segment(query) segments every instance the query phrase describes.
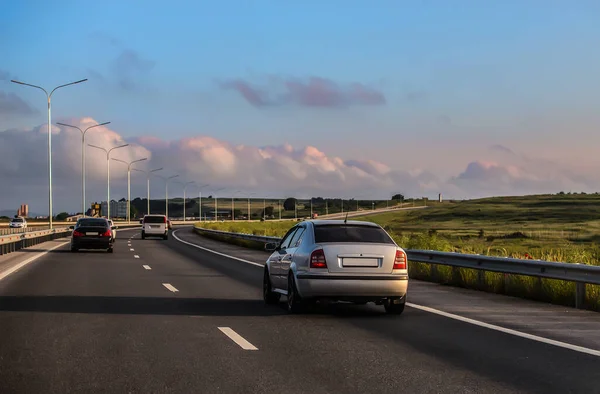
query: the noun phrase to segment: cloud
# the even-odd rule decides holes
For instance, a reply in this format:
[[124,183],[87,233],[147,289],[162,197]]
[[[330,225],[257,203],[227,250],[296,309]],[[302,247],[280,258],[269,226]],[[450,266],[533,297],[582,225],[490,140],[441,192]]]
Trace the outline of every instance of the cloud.
[[[230,192],[237,190],[264,196],[295,196],[303,199],[312,196],[354,198],[387,198],[394,193],[401,193],[407,196],[425,196],[434,197],[441,193],[447,198],[482,197],[496,195],[512,195],[536,193],[555,193],[563,190],[594,191],[600,183],[600,177],[593,171],[582,173],[551,162],[517,154],[507,156],[504,151],[485,151],[485,159],[466,160],[466,167],[454,176],[443,179],[427,168],[414,168],[409,171],[391,168],[386,164],[373,159],[342,158],[328,154],[316,146],[295,147],[289,144],[261,146],[239,145],[210,136],[201,135],[168,141],[155,136],[141,136],[127,139],[114,130],[100,126],[87,133],[87,143],[109,148],[125,142],[131,143],[130,147],[114,151],[113,157],[127,161],[147,157],[147,161],[134,165],[141,169],[164,168],[158,173],[166,176],[179,175],[178,180],[211,184],[212,189],[226,187]],[[0,133],[0,180],[11,187],[0,188],[1,209],[16,207],[22,203],[29,203],[32,210],[44,212],[47,189],[47,137],[46,124],[29,130],[7,130]],[[80,207],[81,141],[78,130],[53,126],[53,174],[56,206],[55,211],[75,211]],[[87,195],[90,202],[106,199],[106,163],[104,153],[87,147]],[[117,162],[111,162],[111,197],[118,198],[126,197],[126,166]],[[145,177],[135,172],[132,176],[132,193],[134,197],[146,195]],[[164,182],[157,178],[151,178],[151,195],[161,199],[164,195]],[[97,123],[93,118],[59,119],[63,123],[86,127]],[[169,196],[182,196],[181,186],[174,183],[169,189]]]
[[468,163],[464,171],[457,176],[451,178],[448,183],[455,186],[464,193],[473,197],[482,197],[498,195],[513,195],[554,193],[564,190],[570,190],[591,192],[596,191],[600,181],[595,173],[581,174],[548,161],[519,155],[501,150],[499,157],[504,156],[504,161],[476,160]]
[[489,150],[493,152],[497,152],[506,154],[510,155],[514,155],[515,153],[510,149],[504,146],[499,144],[495,144],[495,145],[490,146]]
[[138,86],[139,78],[153,69],[156,64],[154,61],[143,58],[138,52],[132,49],[123,49],[112,63],[112,70],[120,87],[125,90],[133,90]]
[[256,107],[261,107],[285,105],[294,105],[308,107],[317,107],[332,108],[358,105],[369,106],[386,104],[386,98],[380,91],[360,83],[341,84],[325,78],[313,77],[307,79],[289,78],[285,79],[279,78],[271,78],[271,83],[265,86],[258,86],[241,79],[230,80],[220,83],[221,88],[235,90],[250,104]]
[[[362,195],[366,198],[385,198],[400,188],[406,194],[422,194],[429,190],[421,186],[419,178],[402,171],[396,171],[375,160],[344,159],[326,154],[316,146],[294,147],[288,144],[264,146],[238,145],[209,136],[201,135],[169,141],[153,136],[142,136],[126,139],[114,130],[104,126],[90,130],[86,137],[88,143],[106,147],[112,147],[126,141],[132,146],[114,151],[113,156],[126,161],[147,157],[149,161],[136,164],[137,169],[165,168],[158,173],[167,176],[177,174],[180,181],[194,181],[211,184],[216,188],[221,187],[266,195],[307,197],[314,196],[342,196],[346,198]],[[29,130],[7,130],[0,133],[0,180],[12,187],[0,189],[0,201],[7,208],[28,202],[33,210],[44,211],[47,188],[47,139],[46,124]],[[56,206],[54,211],[75,211],[80,207],[81,143],[79,131],[70,128],[53,126],[53,174]],[[106,193],[106,163],[104,153],[88,147],[86,151],[87,163],[87,196],[90,201],[104,200]],[[114,161],[111,165],[111,197],[120,198],[126,196],[126,166]],[[132,192],[134,196],[146,196],[145,177],[132,173]],[[56,120],[84,128],[97,122],[92,118]],[[151,184],[151,194],[159,198],[164,197],[164,183],[156,178]],[[175,184],[168,189],[171,196],[181,195],[181,188]]]
[[0,90],[0,118],[5,118],[13,116],[26,116],[36,114],[40,111],[32,107],[17,95],[13,93],[7,93]]

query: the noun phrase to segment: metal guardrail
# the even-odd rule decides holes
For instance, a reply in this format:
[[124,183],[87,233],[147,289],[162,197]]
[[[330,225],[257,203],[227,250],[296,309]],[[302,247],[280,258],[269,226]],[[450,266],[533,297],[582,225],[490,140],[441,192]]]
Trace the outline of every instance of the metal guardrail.
[[[583,308],[586,294],[586,284],[600,285],[600,266],[594,266],[574,263],[554,262],[539,260],[519,259],[470,254],[424,250],[406,250],[408,261],[431,264],[431,274],[434,279],[437,275],[437,266],[441,265],[453,267],[474,269],[479,271],[479,279],[483,284],[485,271],[528,276],[539,278],[557,279],[576,283],[575,308]],[[281,238],[212,230],[195,227],[195,231],[200,234],[204,233],[225,236],[259,242],[279,242]]]
[[50,229],[38,231],[33,231],[15,234],[0,236],[0,256],[9,253],[44,242],[65,237],[71,232],[65,228],[61,228],[59,229]]
[[24,233],[29,232],[33,232],[47,229],[50,227],[48,226],[35,226],[29,227],[29,226],[25,228],[9,228],[11,227],[0,228],[0,235],[6,235]]

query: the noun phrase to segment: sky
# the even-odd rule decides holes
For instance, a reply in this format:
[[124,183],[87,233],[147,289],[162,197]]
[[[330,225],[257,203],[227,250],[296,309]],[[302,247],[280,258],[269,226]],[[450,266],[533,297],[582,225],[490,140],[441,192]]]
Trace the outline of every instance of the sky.
[[[43,91],[9,82],[13,79],[49,88],[88,77],[85,83],[58,89],[52,97],[54,210],[74,212],[81,206],[81,132],[56,125],[56,121],[82,127],[110,121],[109,125],[88,131],[89,143],[109,147],[129,142],[130,147],[113,151],[114,157],[125,161],[148,157],[137,169],[165,168],[159,173],[184,181],[210,185],[205,192],[226,187],[222,194],[307,198],[311,196],[382,199],[397,193],[418,197],[474,198],[487,196],[600,190],[598,143],[600,120],[600,3],[593,1],[405,1],[309,0],[300,2],[252,1],[58,1],[24,0],[0,5],[0,183],[0,209],[11,209],[27,202],[33,212],[47,211],[47,108]],[[106,198],[106,159],[99,150],[87,148],[87,204]],[[126,165],[111,163],[111,197],[126,197]],[[132,174],[132,195],[145,197],[145,179],[142,173]],[[151,180],[151,196],[164,198],[164,180]],[[174,183],[169,189],[169,196],[182,196],[182,186]]]

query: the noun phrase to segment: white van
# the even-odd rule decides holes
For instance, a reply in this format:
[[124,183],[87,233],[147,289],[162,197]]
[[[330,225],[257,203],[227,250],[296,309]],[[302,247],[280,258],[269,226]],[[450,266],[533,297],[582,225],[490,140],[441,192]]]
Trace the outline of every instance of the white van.
[[145,215],[141,221],[142,225],[142,231],[141,235],[142,239],[153,236],[158,236],[164,239],[168,239],[168,221],[165,215]]

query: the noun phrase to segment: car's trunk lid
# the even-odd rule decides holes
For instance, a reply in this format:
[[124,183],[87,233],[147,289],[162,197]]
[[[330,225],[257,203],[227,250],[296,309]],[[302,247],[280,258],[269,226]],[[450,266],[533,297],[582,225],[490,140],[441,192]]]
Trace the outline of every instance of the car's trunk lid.
[[328,243],[319,245],[324,250],[327,268],[330,273],[343,273],[388,274],[392,273],[395,255],[397,249],[396,245],[390,244],[362,243],[354,243],[350,244],[344,243]]

